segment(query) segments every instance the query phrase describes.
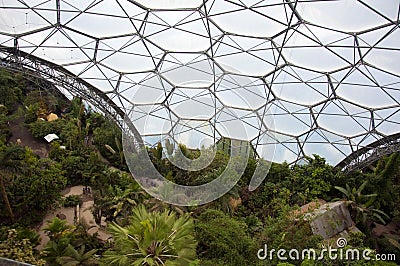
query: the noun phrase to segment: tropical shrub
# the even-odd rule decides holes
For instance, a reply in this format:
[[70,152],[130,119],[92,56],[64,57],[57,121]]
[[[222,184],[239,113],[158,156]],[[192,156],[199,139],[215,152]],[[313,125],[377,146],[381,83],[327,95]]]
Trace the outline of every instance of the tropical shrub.
[[39,266],[45,265],[45,260],[39,259],[35,256],[33,247],[29,240],[30,239],[21,239],[23,240],[18,239],[18,235],[16,229],[12,229],[8,231],[8,238],[4,241],[0,242],[0,257],[3,257],[22,262],[28,263]]
[[221,211],[217,210],[208,209],[198,217],[195,227],[196,233],[196,237],[199,242],[197,251],[201,260],[208,261],[210,260],[215,261],[224,265],[255,265],[258,260],[256,255],[259,248],[257,242],[251,238],[247,232],[246,224],[228,216]]
[[81,200],[79,195],[70,195],[63,199],[63,206],[66,207],[74,207],[82,204],[82,200]]

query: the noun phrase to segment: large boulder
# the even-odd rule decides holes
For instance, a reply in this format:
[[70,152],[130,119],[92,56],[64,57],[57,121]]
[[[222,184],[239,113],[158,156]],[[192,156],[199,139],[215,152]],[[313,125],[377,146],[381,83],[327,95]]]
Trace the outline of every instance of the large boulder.
[[322,236],[325,240],[326,239],[330,238],[355,225],[351,217],[345,201],[338,201],[331,203],[327,203],[316,209],[312,212],[305,215],[305,218],[310,221],[311,226],[313,234]]

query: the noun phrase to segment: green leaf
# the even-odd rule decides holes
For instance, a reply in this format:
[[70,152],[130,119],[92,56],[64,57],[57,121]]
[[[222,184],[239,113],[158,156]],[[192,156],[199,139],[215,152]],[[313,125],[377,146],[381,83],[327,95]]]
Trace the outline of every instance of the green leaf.
[[[347,190],[344,188],[339,186],[335,186],[333,187],[343,193],[346,197],[348,199],[350,199],[350,195],[349,190]],[[347,187],[347,184],[346,185]]]

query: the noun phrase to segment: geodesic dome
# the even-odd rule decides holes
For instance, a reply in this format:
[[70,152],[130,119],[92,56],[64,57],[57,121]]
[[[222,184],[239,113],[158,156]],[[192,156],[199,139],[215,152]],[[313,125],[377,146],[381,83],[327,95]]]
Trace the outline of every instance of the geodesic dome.
[[[400,124],[399,1],[350,1],[244,0],[240,1],[204,0],[179,1],[175,0],[95,0],[91,1],[71,0],[2,0],[0,4],[0,39],[3,67],[11,56],[31,55],[56,68],[60,67],[94,88],[129,116],[146,142],[151,145],[167,135],[192,147],[207,145],[225,137],[250,141],[259,155],[269,160],[295,162],[314,153],[324,156],[331,164],[336,164],[350,154],[400,131]],[[75,94],[71,89],[63,89],[66,95]]]

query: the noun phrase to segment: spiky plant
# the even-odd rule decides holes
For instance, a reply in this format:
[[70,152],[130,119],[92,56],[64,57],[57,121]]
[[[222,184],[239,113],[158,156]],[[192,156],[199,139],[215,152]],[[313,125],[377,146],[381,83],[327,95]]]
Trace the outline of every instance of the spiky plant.
[[335,186],[338,191],[342,192],[347,202],[351,209],[355,211],[355,215],[356,222],[361,222],[368,225],[372,221],[376,221],[385,224],[384,218],[389,219],[389,216],[384,212],[378,209],[374,208],[374,204],[375,200],[378,195],[376,193],[370,194],[363,194],[362,192],[369,181],[365,181],[359,188],[352,188],[352,190],[348,184],[346,184],[346,188]]
[[197,243],[194,237],[194,228],[193,221],[187,214],[177,218],[175,213],[169,211],[159,212],[148,212],[142,204],[134,209],[128,226],[123,227],[115,223],[109,224],[109,230],[113,237],[114,242],[112,250],[106,251],[102,259],[102,265],[156,265],[168,265],[173,266],[188,265],[195,260]]

